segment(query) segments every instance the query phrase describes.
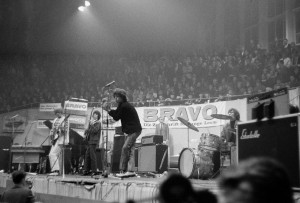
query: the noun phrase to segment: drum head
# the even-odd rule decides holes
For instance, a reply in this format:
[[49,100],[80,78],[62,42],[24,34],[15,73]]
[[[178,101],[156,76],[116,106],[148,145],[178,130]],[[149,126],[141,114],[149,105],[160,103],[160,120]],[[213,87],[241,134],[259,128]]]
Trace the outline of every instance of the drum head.
[[178,165],[180,173],[188,178],[192,176],[194,164],[195,160],[194,153],[191,148],[186,148],[182,150],[179,157]]

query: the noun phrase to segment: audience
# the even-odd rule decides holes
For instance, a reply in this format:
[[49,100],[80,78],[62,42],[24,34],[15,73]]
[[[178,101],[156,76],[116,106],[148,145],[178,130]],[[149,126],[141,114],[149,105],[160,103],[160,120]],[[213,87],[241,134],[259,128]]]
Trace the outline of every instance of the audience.
[[26,183],[25,179],[26,177],[26,173],[22,171],[14,171],[12,174],[12,179],[14,183],[14,186],[10,189],[4,192],[1,198],[0,202],[13,203],[31,203],[35,201],[35,199],[31,190],[27,187],[26,188]]
[[293,197],[292,190],[287,173],[282,165],[276,161],[272,159],[268,158],[252,158],[242,162],[237,166],[226,171],[222,173],[218,183],[220,190],[220,195],[219,202],[222,203],[264,203],[268,202],[277,203],[293,203]]
[[201,102],[229,100],[240,98],[248,95],[285,87],[295,87],[300,85],[299,61],[299,52],[293,41],[290,45],[286,39],[282,44],[277,44],[268,51],[263,49],[252,40],[249,47],[232,50],[227,50],[209,53],[199,50],[192,53],[182,53],[169,55],[163,54],[156,56],[151,55],[109,56],[63,56],[59,55],[27,56],[0,56],[1,67],[0,72],[0,86],[2,90],[0,94],[0,112],[8,111],[20,106],[37,104],[41,102],[61,102],[72,97],[87,99],[95,105],[108,95],[101,88],[109,82],[116,80],[115,85],[125,88],[129,93],[129,98],[136,106],[169,105],[187,105]]
[[158,198],[160,203],[217,203],[217,199],[215,195],[209,191],[205,190],[195,191],[192,187],[190,180],[186,178],[179,174],[172,174],[160,185]]

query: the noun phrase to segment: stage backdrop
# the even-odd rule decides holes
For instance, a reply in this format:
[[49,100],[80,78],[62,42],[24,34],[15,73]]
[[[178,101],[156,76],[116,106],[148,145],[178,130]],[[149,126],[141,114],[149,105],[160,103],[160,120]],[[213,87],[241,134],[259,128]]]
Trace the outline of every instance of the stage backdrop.
[[[230,121],[212,118],[210,114],[224,114],[228,115],[228,111],[230,108],[234,108],[238,110],[241,116],[241,121],[246,121],[247,117],[247,99],[240,99],[242,100],[229,101],[183,106],[148,107],[136,107],[143,130],[141,135],[137,140],[138,143],[143,136],[155,134],[155,126],[158,122],[158,117],[165,117],[165,122],[169,125],[170,141],[170,155],[178,155],[182,149],[187,147],[196,149],[199,143],[200,137],[203,132],[220,136],[220,132],[222,131],[224,125]],[[89,109],[89,114],[91,110],[99,110],[102,114],[103,123],[106,123],[102,126],[106,129],[106,125],[108,119],[108,130],[110,134],[110,141],[115,128],[115,127],[120,126],[120,121],[116,122],[104,111],[100,107],[95,109]],[[189,129],[178,120],[177,117],[181,117],[193,124],[198,128],[199,132]]]
[[[155,134],[155,126],[158,122],[158,117],[165,117],[170,129],[170,155],[178,155],[182,149],[188,147],[196,149],[199,143],[199,140],[202,133],[208,133],[220,136],[224,124],[226,124],[229,120],[221,120],[212,118],[210,115],[214,113],[227,115],[229,109],[234,108],[238,110],[241,116],[241,121],[246,121],[247,115],[247,108],[246,99],[240,100],[228,101],[195,105],[185,106],[148,107],[140,107],[136,108],[143,128],[142,135],[138,138],[137,142],[139,142],[143,136]],[[26,126],[23,132],[15,132],[15,136],[14,143],[19,144],[23,143],[26,136],[28,144],[39,145],[47,138],[49,131],[41,122],[45,120],[52,120],[55,116],[53,111],[45,111],[45,108],[35,108],[11,112],[9,113],[0,115],[1,129],[2,134],[7,134],[11,135],[11,132],[6,132],[4,127],[6,119],[18,114],[25,118],[24,121]],[[115,127],[120,125],[120,121],[116,122],[109,116],[107,117],[107,113],[100,108],[89,108],[84,115],[73,115],[70,117],[71,125],[82,128],[82,126],[87,127],[89,121],[89,117],[92,110],[99,110],[102,115],[102,123],[103,128],[102,135],[106,135],[107,131],[109,141],[112,141],[115,134]],[[199,132],[189,129],[180,122],[177,118],[179,116],[187,120],[198,128]],[[84,129],[77,129],[82,136]],[[51,144],[47,140],[43,145],[47,145]],[[108,119],[108,128],[106,132],[106,125]]]

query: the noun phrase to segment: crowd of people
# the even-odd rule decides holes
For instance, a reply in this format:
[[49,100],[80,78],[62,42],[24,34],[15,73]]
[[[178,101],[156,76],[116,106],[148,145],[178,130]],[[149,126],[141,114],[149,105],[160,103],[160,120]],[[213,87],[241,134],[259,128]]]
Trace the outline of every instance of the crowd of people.
[[191,53],[180,53],[149,55],[134,54],[126,56],[99,55],[77,56],[56,55],[22,56],[0,56],[1,76],[0,85],[2,90],[0,94],[0,111],[9,111],[17,107],[47,102],[62,102],[72,97],[86,99],[92,104],[100,103],[107,94],[108,88],[103,88],[105,84],[115,80],[115,86],[127,89],[129,100],[137,106],[148,105],[161,105],[203,103],[208,101],[229,100],[284,87],[295,87],[300,86],[299,53],[294,43],[290,43],[286,40],[276,43],[268,50],[262,49],[260,45],[251,40],[248,46],[231,50],[208,52],[198,50]]

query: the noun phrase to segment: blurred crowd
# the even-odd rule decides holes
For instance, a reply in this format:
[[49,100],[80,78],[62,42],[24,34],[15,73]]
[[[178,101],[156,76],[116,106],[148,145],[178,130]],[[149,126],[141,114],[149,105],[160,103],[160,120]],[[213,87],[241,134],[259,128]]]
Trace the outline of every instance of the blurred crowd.
[[201,50],[197,50],[190,53],[174,53],[170,54],[164,53],[153,55],[132,54],[127,56],[99,55],[46,55],[30,56],[18,55],[0,56],[1,77],[0,84],[1,88],[0,97],[0,112],[9,111],[17,107],[47,102],[62,102],[72,97],[86,99],[93,105],[98,105],[107,94],[108,88],[103,88],[105,84],[115,80],[114,87],[121,87],[128,91],[129,100],[137,106],[152,105],[184,105],[204,103],[210,101],[230,100],[283,87],[295,87],[300,86],[300,62],[299,51],[294,43],[289,43],[286,39],[280,42],[276,40],[270,50],[262,49],[260,45],[251,40],[248,46],[237,48],[233,50],[221,50],[210,52]]

